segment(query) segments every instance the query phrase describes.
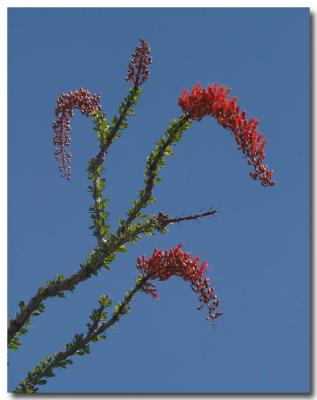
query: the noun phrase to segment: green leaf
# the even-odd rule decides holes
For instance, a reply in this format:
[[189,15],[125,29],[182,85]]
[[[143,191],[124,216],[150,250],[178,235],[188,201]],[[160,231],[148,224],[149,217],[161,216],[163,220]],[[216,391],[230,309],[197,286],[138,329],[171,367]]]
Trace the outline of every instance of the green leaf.
[[114,116],[112,120],[112,125],[116,125],[118,123],[118,119],[117,116]]
[[47,380],[43,379],[41,380],[40,380],[36,383],[39,385],[45,385],[47,382]]
[[139,275],[141,276],[137,276],[136,280],[135,280],[137,285],[140,285],[142,281],[143,277],[144,276]]
[[119,310],[119,309],[121,306],[121,302],[120,302],[116,304],[114,308],[113,315],[117,314]]
[[32,314],[33,317],[39,316],[41,313],[38,311],[34,311]]
[[104,225],[100,227],[100,231],[101,235],[105,235],[108,231],[108,230],[107,226]]
[[126,253],[127,251],[127,250],[125,246],[126,245],[122,245],[119,247],[119,251],[123,253]]
[[173,155],[173,151],[171,147],[169,145],[169,147],[165,149],[164,154],[166,156],[171,156]]
[[24,301],[20,301],[18,304],[18,305],[21,310],[22,311],[25,307],[25,302]]

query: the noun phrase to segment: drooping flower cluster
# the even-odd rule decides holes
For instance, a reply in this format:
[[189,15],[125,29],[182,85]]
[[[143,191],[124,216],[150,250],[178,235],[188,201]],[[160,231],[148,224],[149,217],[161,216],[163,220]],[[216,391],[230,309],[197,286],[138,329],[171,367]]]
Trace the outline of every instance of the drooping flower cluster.
[[152,62],[152,58],[150,55],[150,48],[148,44],[145,40],[141,38],[140,40],[140,44],[132,55],[128,68],[128,74],[126,80],[131,82],[133,85],[138,86],[144,83],[147,78],[148,78],[150,74],[149,70],[149,66]]
[[196,84],[188,93],[184,89],[178,101],[179,105],[185,113],[189,115],[191,119],[198,120],[208,115],[214,117],[220,125],[229,130],[233,133],[239,149],[241,149],[247,158],[249,165],[253,165],[254,169],[250,174],[253,179],[260,180],[263,186],[270,186],[274,185],[272,178],[273,171],[268,169],[267,165],[263,163],[265,157],[264,148],[267,142],[264,137],[258,130],[258,121],[254,118],[247,120],[245,111],[240,112],[240,108],[237,104],[237,97],[229,98],[230,89],[218,84],[209,85],[205,90],[200,84]]
[[67,151],[67,147],[70,145],[71,139],[70,133],[71,131],[70,119],[74,114],[74,109],[79,109],[81,113],[87,116],[94,111],[101,111],[101,106],[100,104],[101,98],[99,94],[92,94],[87,90],[81,87],[79,90],[71,91],[60,95],[57,100],[55,111],[56,120],[53,124],[54,133],[53,142],[56,147],[55,154],[57,160],[59,164],[59,168],[62,174],[65,178],[70,179],[71,173],[71,169],[70,165],[71,159],[71,154]]
[[[199,257],[192,258],[190,254],[182,251],[182,244],[180,244],[170,250],[163,250],[155,249],[152,255],[149,259],[144,256],[137,258],[137,267],[142,273],[145,276],[152,280],[158,280],[162,281],[166,280],[172,276],[179,276],[188,282],[189,282],[193,291],[199,294],[200,305],[197,309],[201,309],[205,305],[207,306],[209,311],[208,318],[214,320],[223,314],[222,312],[217,312],[215,311],[219,304],[219,300],[215,293],[214,288],[210,287],[210,279],[204,276],[208,264],[204,261],[199,267]],[[145,291],[155,297],[159,297],[158,296],[155,286],[151,283],[147,283],[144,289]]]

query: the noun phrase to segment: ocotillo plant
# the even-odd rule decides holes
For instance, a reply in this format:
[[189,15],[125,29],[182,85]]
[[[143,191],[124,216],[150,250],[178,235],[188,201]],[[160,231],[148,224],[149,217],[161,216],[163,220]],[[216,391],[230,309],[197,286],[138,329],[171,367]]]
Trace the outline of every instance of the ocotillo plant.
[[[184,89],[178,101],[182,114],[172,121],[146,160],[144,186],[140,189],[125,218],[120,219],[115,231],[110,231],[109,220],[108,201],[104,174],[108,151],[115,140],[119,138],[127,127],[128,117],[134,114],[134,109],[142,92],[141,88],[150,75],[149,67],[152,62],[149,46],[142,38],[130,61],[126,79],[131,85],[128,93],[119,107],[118,114],[109,121],[102,109],[101,96],[90,92],[83,88],[62,94],[58,97],[55,110],[54,135],[55,154],[62,176],[68,180],[71,179],[71,156],[68,150],[71,140],[71,119],[76,109],[91,119],[99,142],[99,152],[88,163],[89,190],[92,197],[92,204],[89,210],[91,215],[93,233],[98,243],[77,271],[67,278],[59,274],[56,279],[47,281],[27,302],[21,301],[16,316],[9,321],[8,334],[8,347],[14,351],[21,345],[20,336],[25,335],[31,324],[31,319],[45,311],[45,303],[48,298],[64,297],[65,293],[74,291],[80,283],[99,273],[101,269],[109,270],[112,262],[120,252],[127,252],[126,245],[135,243],[141,239],[143,234],[153,236],[156,232],[167,233],[169,225],[213,216],[217,213],[216,209],[185,216],[172,216],[161,212],[149,215],[144,212],[148,205],[155,201],[153,194],[155,185],[160,182],[159,173],[167,158],[173,156],[174,148],[194,121],[198,121],[208,115],[215,118],[218,123],[233,134],[238,148],[242,151],[252,169],[250,176],[265,186],[273,186],[272,173],[264,162],[264,147],[266,143],[263,136],[258,130],[258,121],[253,118],[248,120],[244,111],[240,111],[236,97],[229,97],[229,89],[216,83],[210,85],[205,89],[198,83],[189,92]],[[19,384],[15,391],[19,393],[30,393],[38,391],[38,386],[46,384],[47,378],[54,377],[54,368],[63,368],[72,363],[73,356],[78,355],[82,356],[90,352],[90,344],[105,338],[104,333],[118,321],[125,314],[130,311],[131,299],[140,291],[158,297],[155,280],[164,281],[173,276],[178,276],[188,283],[192,289],[198,296],[199,304],[198,309],[207,307],[207,319],[214,320],[224,313],[218,310],[219,300],[206,275],[207,262],[199,263],[199,258],[182,251],[182,243],[169,250],[154,249],[151,258],[143,256],[137,258],[136,267],[139,271],[134,288],[126,292],[121,302],[115,304],[110,317],[106,311],[112,304],[110,297],[104,294],[99,297],[99,306],[91,312],[86,332],[77,335],[60,351],[44,358]]]

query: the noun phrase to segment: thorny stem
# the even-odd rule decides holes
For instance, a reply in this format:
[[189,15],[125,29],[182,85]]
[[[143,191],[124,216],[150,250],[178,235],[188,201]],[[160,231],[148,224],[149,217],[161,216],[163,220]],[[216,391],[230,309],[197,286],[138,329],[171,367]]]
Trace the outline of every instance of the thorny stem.
[[52,362],[48,363],[41,373],[32,379],[26,379],[20,386],[20,388],[16,388],[14,392],[19,393],[26,393],[26,388],[28,387],[32,388],[32,392],[36,391],[36,386],[41,379],[48,376],[48,372],[59,366],[61,362],[70,358],[91,342],[95,341],[99,336],[120,320],[123,315],[127,313],[129,305],[132,299],[137,292],[143,289],[144,286],[150,277],[141,275],[136,280],[136,284],[133,289],[127,292],[123,300],[119,303],[117,308],[114,311],[111,318],[107,321],[102,323],[98,329],[98,325],[100,322],[100,317],[105,309],[102,305],[98,309],[96,318],[94,322],[91,326],[86,335],[81,341],[62,352],[59,352],[56,357],[54,357]]
[[[54,357],[52,362],[47,364],[47,366],[42,370],[40,374],[37,375],[32,379],[27,378],[24,385],[20,388],[17,388],[13,391],[16,393],[26,393],[26,387],[31,387],[34,392],[35,387],[42,378],[46,377],[48,372],[58,367],[61,362],[67,359],[72,356],[78,351],[84,347],[96,337],[95,332],[96,328],[98,325],[98,319],[92,325],[87,334],[85,338],[80,342],[68,349],[62,352],[59,352],[56,357]],[[103,313],[104,308],[100,307],[98,310],[99,314]]]
[[99,152],[96,157],[96,161],[97,169],[105,160],[105,158],[111,145],[113,140],[118,132],[123,121],[126,116],[129,109],[132,104],[134,96],[135,96],[138,90],[138,85],[134,85],[133,89],[130,92],[128,96],[127,100],[121,113],[116,123],[110,130],[109,134],[104,142],[100,145],[100,149]]
[[[100,197],[98,197],[98,191],[97,187],[99,183],[100,179],[99,175],[96,179],[92,179],[92,193],[94,200],[94,212],[97,220],[99,221],[101,218],[102,210],[99,209]],[[103,244],[102,243],[103,236],[98,225],[95,225],[95,234],[97,238],[98,242],[99,245]]]
[[[99,152],[94,160],[91,176],[92,183],[92,187],[91,187],[94,200],[94,211],[97,221],[101,220],[102,210],[99,209],[98,204],[101,200],[98,196],[98,186],[100,179],[100,174],[98,174],[98,170],[105,161],[108,152],[111,145],[119,130],[122,123],[127,116],[128,111],[133,103],[133,100],[138,91],[139,85],[135,84],[132,89],[129,93],[124,104],[116,123],[110,128],[107,136],[105,140],[100,140]],[[104,235],[100,232],[100,226],[95,226],[95,233],[99,244],[101,246]]]
[[152,195],[153,189],[155,183],[155,179],[157,175],[157,170],[159,162],[162,158],[166,149],[170,146],[181,128],[184,126],[189,119],[189,115],[182,115],[179,119],[177,124],[170,135],[166,138],[163,145],[157,153],[150,166],[147,171],[147,176],[142,196],[139,199],[135,207],[129,211],[128,216],[123,226],[118,230],[118,234],[122,233],[136,218],[141,209],[143,209],[147,204]]
[[150,278],[149,276],[142,276],[142,278],[138,280],[138,278],[136,284],[133,289],[128,292],[125,296],[123,301],[121,302],[119,307],[118,308],[113,314],[111,319],[104,323],[95,331],[94,336],[95,337],[99,336],[100,335],[117,322],[118,322],[121,316],[126,313],[126,309],[129,304],[134,296],[138,291],[142,290],[144,285]]

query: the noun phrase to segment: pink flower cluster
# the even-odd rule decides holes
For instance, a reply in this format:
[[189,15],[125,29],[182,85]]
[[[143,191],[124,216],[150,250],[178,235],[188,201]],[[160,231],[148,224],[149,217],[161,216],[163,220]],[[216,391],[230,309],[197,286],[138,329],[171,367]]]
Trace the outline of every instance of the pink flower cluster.
[[71,139],[70,133],[71,129],[70,120],[74,113],[74,109],[79,109],[81,113],[87,116],[94,111],[100,111],[101,107],[100,103],[101,99],[100,95],[96,94],[92,94],[87,90],[81,87],[79,90],[71,91],[60,95],[57,100],[55,111],[56,120],[53,124],[54,133],[53,142],[56,147],[55,154],[56,158],[59,163],[59,168],[62,174],[65,178],[70,179],[71,173],[71,169],[70,165],[71,159],[71,154],[67,151],[67,147],[70,145]]
[[268,169],[267,165],[263,163],[265,157],[264,148],[267,142],[262,134],[258,130],[258,121],[254,118],[247,120],[245,111],[240,112],[240,108],[237,104],[237,97],[228,98],[230,90],[222,85],[216,84],[209,85],[205,90],[200,84],[196,84],[188,93],[184,89],[178,101],[179,105],[185,113],[189,115],[192,120],[199,120],[205,116],[209,115],[216,118],[217,122],[225,128],[233,132],[238,147],[246,155],[249,165],[253,165],[254,169],[250,174],[253,179],[260,180],[263,186],[270,186],[274,185],[272,178],[273,171]]
[[[190,254],[182,251],[182,243],[170,250],[163,250],[155,249],[152,255],[149,259],[144,256],[137,258],[137,267],[142,273],[142,274],[150,279],[163,281],[166,280],[172,276],[179,276],[190,283],[192,290],[199,294],[199,300],[201,304],[198,308],[201,309],[205,304],[208,308],[209,312],[208,319],[214,320],[223,314],[223,312],[214,312],[220,303],[215,293],[214,288],[210,287],[210,279],[204,276],[208,264],[204,261],[199,267],[199,257],[192,258]],[[157,292],[154,285],[150,283],[143,289],[154,297],[158,297]]]
[[140,44],[132,55],[132,57],[129,63],[128,70],[128,75],[126,78],[126,80],[131,82],[133,85],[138,86],[144,83],[144,82],[150,75],[148,66],[152,63],[152,59],[150,55],[150,48],[148,44],[145,40],[141,38],[140,40]]

